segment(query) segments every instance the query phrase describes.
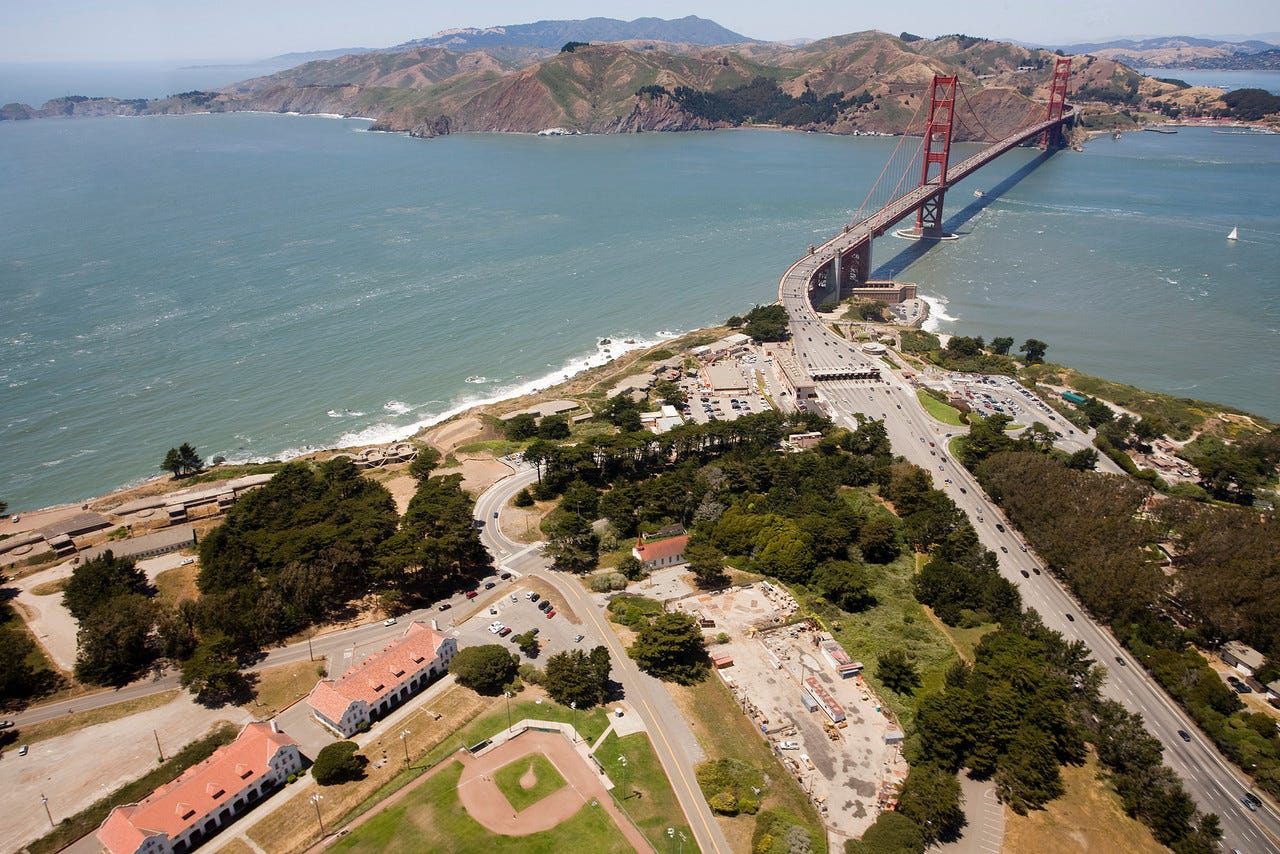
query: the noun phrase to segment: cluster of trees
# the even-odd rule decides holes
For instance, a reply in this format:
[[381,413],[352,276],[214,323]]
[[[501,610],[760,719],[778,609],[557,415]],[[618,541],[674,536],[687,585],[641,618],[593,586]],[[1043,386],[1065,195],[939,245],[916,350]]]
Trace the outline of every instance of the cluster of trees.
[[[1106,623],[1173,697],[1183,704],[1223,753],[1249,770],[1261,787],[1280,797],[1280,739],[1270,718],[1242,711],[1237,698],[1191,645],[1197,643],[1211,646],[1230,638],[1241,639],[1263,651],[1270,661],[1280,661],[1280,608],[1271,592],[1280,573],[1280,527],[1272,514],[1169,497],[1148,508],[1150,488],[1136,481],[1068,469],[1053,458],[1037,454],[1004,452],[992,455],[976,468],[978,479],[1057,574],[1066,579],[1087,611]],[[1178,585],[1176,603],[1153,544],[1164,541],[1172,542]],[[1261,675],[1269,679],[1280,675],[1280,669],[1268,666]]]
[[462,647],[450,663],[450,672],[459,684],[485,695],[496,695],[512,684],[518,672],[520,661],[519,656],[512,653],[505,647],[497,644]]
[[521,413],[506,420],[503,425],[504,437],[511,441],[522,441],[536,437],[546,440],[557,440],[569,438],[570,433],[569,423],[565,416],[553,414],[539,417],[531,413]]
[[640,627],[628,653],[642,670],[660,679],[687,685],[699,683],[709,672],[705,643],[701,628],[691,615],[681,612],[661,613]]
[[155,651],[149,641],[158,613],[150,598],[152,592],[145,575],[132,560],[116,557],[109,551],[100,556],[76,566],[64,590],[63,603],[79,625],[77,641],[76,679],[98,685],[122,685],[137,677],[154,659]]
[[311,769],[312,774],[318,785],[327,786],[358,780],[364,778],[364,769],[368,762],[368,758],[358,753],[358,745],[351,741],[340,741],[325,746],[318,753]]
[[602,703],[607,699],[610,683],[611,663],[607,647],[597,646],[588,653],[580,649],[576,649],[555,654],[548,659],[541,683],[551,698],[562,705],[573,705],[582,710]]
[[1275,95],[1263,89],[1253,88],[1238,89],[1225,93],[1222,97],[1230,111],[1230,115],[1245,121],[1257,121],[1269,115],[1280,113],[1280,96]]
[[679,85],[672,91],[658,85],[644,86],[635,93],[641,97],[670,97],[684,111],[709,121],[734,124],[753,123],[769,123],[795,127],[816,124],[831,124],[848,108],[870,102],[871,96],[865,93],[847,98],[841,90],[819,98],[807,85],[801,95],[794,97],[783,91],[773,79],[757,76],[747,83],[719,91],[700,90]]
[[960,662],[947,673],[945,690],[922,700],[916,713],[923,761],[911,769],[898,810],[917,822],[926,843],[947,839],[959,831],[963,817],[947,783],[961,767],[980,778],[994,777],[1001,800],[1019,813],[1038,808],[1062,793],[1061,764],[1083,762],[1086,741],[1093,743],[1129,813],[1149,825],[1161,843],[1186,854],[1214,852],[1220,833],[1215,815],[1201,816],[1175,774],[1161,763],[1161,743],[1146,732],[1141,718],[1098,696],[1103,673],[1094,666],[1082,641],[1068,642],[1030,613],[1008,620],[978,646],[972,668]]
[[997,556],[982,547],[971,527],[963,527],[950,535],[939,545],[921,571],[913,580],[915,597],[923,604],[929,605],[946,625],[972,627],[993,622],[1004,624],[1017,615],[1020,608],[1020,597],[1016,586],[1000,575]]
[[51,687],[50,676],[37,671],[32,663],[37,647],[21,624],[21,619],[9,603],[0,603],[0,705],[8,706],[16,701],[25,700],[40,693],[46,688]]
[[789,333],[789,319],[784,307],[779,304],[762,305],[754,306],[745,316],[731,316],[725,324],[733,328],[742,328],[744,332],[758,342],[773,342],[786,340]]
[[169,449],[160,467],[171,472],[175,478],[201,471],[204,467],[204,462],[192,445],[184,442],[180,447]]
[[[938,336],[919,330],[907,330],[902,333],[902,350],[927,356],[931,361],[948,370],[972,373],[1003,374],[1012,375],[1017,373],[1017,362],[1009,355],[1014,343],[1013,337],[1001,336],[993,338],[989,344],[980,336],[953,336],[944,348]],[[1018,349],[1027,365],[1043,363],[1048,344],[1034,338],[1025,340]]]
[[1274,484],[1276,477],[1276,468],[1280,463],[1280,430],[1274,430],[1266,434],[1248,437],[1230,444],[1211,434],[1202,434],[1182,448],[1179,454],[1196,467],[1200,474],[1200,485],[1215,498],[1242,504],[1252,503],[1255,493],[1262,487]]

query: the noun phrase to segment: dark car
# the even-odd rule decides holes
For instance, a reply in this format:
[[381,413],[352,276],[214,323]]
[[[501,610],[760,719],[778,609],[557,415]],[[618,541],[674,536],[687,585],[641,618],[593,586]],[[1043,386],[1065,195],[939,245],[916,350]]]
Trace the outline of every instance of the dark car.
[[1006,531],[1005,527],[1002,524],[998,523],[996,525],[997,530],[1002,533]]
[[1027,570],[1021,570],[1021,573],[1024,578],[1028,578],[1031,576],[1030,575]]
[[1002,553],[1008,554],[1008,548],[1004,546],[1000,546],[1000,549]]
[[538,604],[539,610],[546,611],[551,609],[552,607],[550,600],[544,600]]
[[438,611],[443,611],[447,610],[451,608],[451,604],[446,602],[447,603],[441,603],[438,607]]
[[1177,733],[1181,739],[1185,742],[1190,742],[1191,738],[1190,734],[1184,730],[1178,729]]
[[1125,659],[1119,656],[1116,656],[1115,659],[1118,664],[1122,666],[1126,666],[1126,662]]
[[502,572],[499,577],[503,580],[508,580],[512,577],[510,572]]
[[1041,574],[1040,569],[1037,567],[1033,567],[1032,572],[1033,570],[1034,574],[1039,575]]
[[540,594],[534,592],[529,595],[530,602],[537,602],[540,598]]
[[511,634],[512,630],[510,627],[504,627],[498,632],[498,636],[502,637],[506,637],[507,635]]
[[495,587],[495,582],[486,582],[484,585],[484,589],[488,590]]
[[1066,613],[1065,616],[1068,621],[1074,622],[1075,620],[1074,616],[1070,613]]
[[1247,791],[1242,797],[1246,802],[1251,804],[1255,807],[1261,807],[1262,804],[1259,798]]

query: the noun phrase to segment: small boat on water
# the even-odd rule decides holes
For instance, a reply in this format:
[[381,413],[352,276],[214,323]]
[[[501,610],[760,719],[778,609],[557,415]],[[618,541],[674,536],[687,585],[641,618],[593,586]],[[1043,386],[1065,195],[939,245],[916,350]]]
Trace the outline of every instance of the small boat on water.
[[1175,134],[1178,132],[1176,128],[1159,127],[1149,126],[1143,128],[1144,131],[1165,134]]
[[1234,226],[1227,236],[1227,240],[1238,240],[1238,228]]
[[982,198],[985,195],[983,191],[979,189],[974,189],[973,195],[978,198]]

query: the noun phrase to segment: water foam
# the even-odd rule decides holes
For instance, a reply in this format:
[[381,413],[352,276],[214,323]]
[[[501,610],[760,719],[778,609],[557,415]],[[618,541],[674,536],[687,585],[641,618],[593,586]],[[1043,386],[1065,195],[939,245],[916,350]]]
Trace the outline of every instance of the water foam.
[[947,313],[946,307],[949,303],[945,298],[920,295],[920,299],[924,301],[929,307],[929,316],[922,325],[923,330],[931,332],[939,332],[942,323],[956,322],[958,318]]

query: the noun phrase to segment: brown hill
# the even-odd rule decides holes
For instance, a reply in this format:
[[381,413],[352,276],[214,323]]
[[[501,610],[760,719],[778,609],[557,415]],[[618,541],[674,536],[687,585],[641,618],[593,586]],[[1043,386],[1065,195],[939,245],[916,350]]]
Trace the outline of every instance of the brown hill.
[[[250,110],[327,113],[374,118],[374,128],[429,136],[460,132],[535,132],[552,127],[594,133],[684,130],[762,123],[835,133],[901,133],[919,129],[921,106],[934,73],[960,75],[963,105],[958,112],[957,139],[984,139],[1010,132],[1041,110],[1054,56],[1007,43],[960,36],[907,42],[880,32],[870,31],[833,37],[797,47],[777,43],[711,47],[640,42],[601,44],[548,55],[540,49],[456,52],[433,46],[395,53],[368,53],[312,62],[272,75],[244,81],[214,93],[189,93],[152,101],[64,98],[34,109],[13,105],[0,110],[0,119],[48,116]],[[1179,87],[1150,80],[1112,60],[1080,56],[1074,65],[1071,96],[1099,100],[1111,108],[1161,101],[1208,107],[1204,95],[1175,97]],[[765,89],[748,85],[762,78],[767,81]],[[982,112],[978,120],[965,103]]]

